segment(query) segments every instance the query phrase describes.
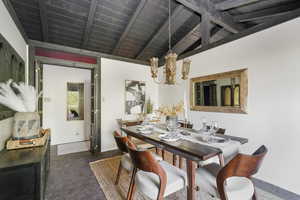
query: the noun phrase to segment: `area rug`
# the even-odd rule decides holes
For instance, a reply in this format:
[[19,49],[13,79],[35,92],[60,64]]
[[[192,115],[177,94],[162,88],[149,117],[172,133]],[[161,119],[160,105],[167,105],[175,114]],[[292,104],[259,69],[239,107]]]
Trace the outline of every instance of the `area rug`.
[[[93,162],[90,163],[90,166],[97,180],[105,195],[107,200],[122,200],[126,199],[128,189],[130,181],[130,174],[123,170],[120,179],[119,184],[116,186],[114,183],[116,176],[121,156],[117,156],[115,157],[109,158]],[[274,195],[260,189],[261,188],[256,188],[257,193],[258,197],[258,200],[284,200]],[[186,200],[186,190],[182,190],[169,196],[164,199],[168,200]],[[150,200],[137,191],[136,192],[133,200]],[[171,155],[166,154],[166,160],[171,163]],[[207,197],[206,199],[201,198],[201,200],[213,200],[214,198]],[[201,197],[197,191],[197,200]]]

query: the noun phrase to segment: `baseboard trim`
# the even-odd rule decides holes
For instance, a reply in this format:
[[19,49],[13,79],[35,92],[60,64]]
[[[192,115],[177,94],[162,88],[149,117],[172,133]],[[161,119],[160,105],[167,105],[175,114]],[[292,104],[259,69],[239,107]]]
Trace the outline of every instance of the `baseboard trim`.
[[300,200],[300,195],[297,194],[287,190],[280,187],[267,182],[256,178],[253,178],[253,179],[255,186],[256,186],[261,189],[277,196],[285,200]]

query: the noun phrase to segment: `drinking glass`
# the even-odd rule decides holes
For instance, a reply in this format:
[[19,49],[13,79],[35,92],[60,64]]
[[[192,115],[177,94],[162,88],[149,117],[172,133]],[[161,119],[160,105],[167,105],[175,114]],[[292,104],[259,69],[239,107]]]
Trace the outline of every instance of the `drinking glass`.
[[203,117],[202,120],[202,129],[203,131],[207,131],[207,121],[205,117]]
[[215,136],[216,131],[217,133],[218,127],[218,122],[216,121],[212,121],[210,130],[213,136],[214,134]]

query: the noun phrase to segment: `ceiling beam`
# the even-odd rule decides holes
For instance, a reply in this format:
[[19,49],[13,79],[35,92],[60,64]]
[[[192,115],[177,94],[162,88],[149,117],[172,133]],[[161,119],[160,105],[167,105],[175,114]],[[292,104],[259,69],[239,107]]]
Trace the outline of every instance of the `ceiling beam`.
[[230,34],[230,32],[228,32],[228,31],[224,29],[221,29],[219,30],[213,35],[212,36],[210,39],[210,43],[213,43],[224,38]]
[[207,12],[205,12],[202,16],[201,26],[200,27],[201,43],[202,46],[207,45],[209,44],[211,31],[212,27],[212,25],[210,19],[210,18]]
[[145,7],[147,0],[140,0],[140,2],[137,7],[133,15],[130,20],[121,36],[118,41],[112,52],[112,54],[116,54],[120,47],[122,43],[128,34],[131,28],[135,22],[137,18],[140,14],[144,7]]
[[42,33],[43,41],[47,42],[48,40],[48,26],[47,13],[47,9],[45,4],[45,0],[38,0],[39,8],[40,17],[42,29]]
[[197,32],[199,32],[201,24],[200,23],[197,25],[181,39],[181,40],[176,43],[172,49],[173,49],[173,51],[179,55],[186,49],[194,43],[195,41],[191,39]]
[[50,43],[33,40],[29,40],[29,45],[31,45],[34,47],[39,48],[37,47],[48,49],[64,52],[77,54],[82,55],[99,58],[100,57],[105,58],[122,61],[132,63],[149,66],[150,63],[146,61],[137,60],[108,54],[102,53],[97,52],[88,50],[75,48],[61,45]]
[[[222,29],[215,27],[210,31],[211,37],[209,38],[209,42],[206,46],[213,42],[217,42],[216,41],[223,38],[229,34],[231,33],[229,32],[222,28]],[[189,45],[184,48],[181,53],[185,54],[187,52],[197,49],[202,48],[200,47],[204,46],[204,45],[202,41],[202,36],[195,41],[194,40],[192,44],[190,41]]]
[[221,10],[226,10],[235,8],[243,6],[254,3],[259,2],[264,0],[226,0],[222,2],[216,4],[216,9]]
[[214,4],[212,3],[208,0],[198,1],[194,3],[189,2],[191,1],[185,0],[175,0],[179,3],[183,5],[193,11],[201,15],[208,13],[210,20],[215,23],[218,24],[223,27],[229,31],[233,33],[237,33],[243,30],[244,30],[244,28],[241,24],[237,23],[234,21],[232,16],[227,13],[221,12],[216,9]]
[[262,20],[274,17],[281,15],[285,15],[288,12],[292,12],[292,10],[294,10],[298,8],[300,8],[300,2],[295,2],[297,3],[290,3],[275,7],[265,9],[243,14],[242,15],[238,15],[234,17],[235,21],[243,22],[259,20]]
[[241,38],[263,30],[271,27],[285,22],[296,18],[300,16],[300,8],[299,8],[284,15],[283,15],[268,20],[263,23],[257,25],[243,31],[239,33],[230,35],[225,38],[218,41],[202,47],[198,49],[193,50],[184,54],[180,55],[178,59],[185,59],[183,58],[189,57],[207,50],[224,44]]
[[3,2],[5,6],[13,20],[17,27],[17,28],[21,34],[26,43],[28,43],[28,39],[29,40],[27,35],[17,15],[10,1],[11,0],[3,0]]
[[89,39],[89,37],[92,27],[94,19],[94,17],[95,15],[98,2],[98,0],[91,0],[89,11],[88,17],[84,33],[82,42],[81,46],[82,48],[86,46]]
[[[160,27],[158,31],[156,31],[154,36],[150,39],[141,51],[137,54],[136,59],[140,60],[143,56],[146,51],[154,42],[155,41],[159,38],[161,34],[165,33],[168,28],[169,20],[165,20],[167,21]],[[171,21],[175,21],[176,16],[180,13],[185,9],[184,6],[181,5],[177,7],[171,16]],[[174,32],[174,29],[171,31]]]

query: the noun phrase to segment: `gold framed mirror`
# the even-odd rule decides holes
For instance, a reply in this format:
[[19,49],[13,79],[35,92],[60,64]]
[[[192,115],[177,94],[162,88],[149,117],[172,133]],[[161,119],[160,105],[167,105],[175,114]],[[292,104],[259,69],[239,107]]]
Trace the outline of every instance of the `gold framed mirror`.
[[246,108],[247,110],[248,82],[247,69],[238,70],[232,71],[205,76],[192,78],[190,81],[190,109],[196,111],[214,112],[235,113],[247,113]]

